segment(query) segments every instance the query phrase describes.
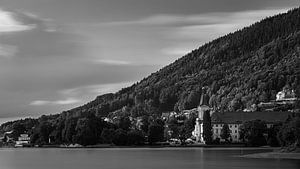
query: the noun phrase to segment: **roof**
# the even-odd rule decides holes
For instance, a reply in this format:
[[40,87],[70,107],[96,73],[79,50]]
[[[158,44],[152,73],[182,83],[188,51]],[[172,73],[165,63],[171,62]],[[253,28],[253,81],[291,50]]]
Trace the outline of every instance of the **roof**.
[[292,115],[292,112],[282,112],[266,111],[264,112],[232,112],[218,113],[220,112],[214,113],[212,114],[212,118],[211,118],[213,123],[218,123],[216,122],[225,123],[242,123],[247,121],[256,120],[262,120],[267,122],[268,123],[282,122],[286,120],[288,117],[288,115]]
[[202,90],[201,99],[200,97],[200,102],[199,106],[207,105],[208,107],[209,103],[209,97],[207,93],[206,94],[206,90],[204,87]]

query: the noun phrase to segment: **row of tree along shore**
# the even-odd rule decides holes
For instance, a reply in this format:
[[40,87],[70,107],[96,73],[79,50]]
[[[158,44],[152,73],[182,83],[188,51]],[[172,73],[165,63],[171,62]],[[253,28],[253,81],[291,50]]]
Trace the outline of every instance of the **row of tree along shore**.
[[[116,123],[108,122],[101,117],[97,117],[91,112],[79,117],[74,117],[59,120],[58,115],[44,116],[38,119],[29,119],[19,120],[12,122],[5,123],[1,127],[3,135],[1,139],[1,146],[14,146],[21,134],[26,133],[31,137],[27,145],[34,146],[78,147],[83,146],[97,147],[127,146],[202,146],[195,143],[192,132],[194,130],[196,114],[189,117],[181,116],[165,119],[160,116],[144,116],[140,118],[139,125],[133,124],[133,119],[129,116],[120,116]],[[300,129],[300,118],[299,114],[295,113],[287,118],[284,122],[278,122],[268,129],[265,121],[259,120],[245,121],[239,129],[240,141],[239,145],[231,143],[231,132],[229,129],[228,124],[224,124],[221,131],[220,138],[213,139],[212,126],[209,112],[205,112],[203,122],[203,135],[206,145],[237,146],[245,145],[246,146],[264,146],[268,145],[274,147],[282,146],[285,147],[299,147]]]

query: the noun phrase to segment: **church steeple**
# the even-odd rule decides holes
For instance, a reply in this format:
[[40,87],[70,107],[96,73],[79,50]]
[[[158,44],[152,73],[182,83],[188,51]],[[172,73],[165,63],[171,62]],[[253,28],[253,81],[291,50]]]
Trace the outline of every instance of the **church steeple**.
[[202,92],[200,100],[200,102],[199,106],[205,106],[203,105],[208,106],[209,106],[209,97],[207,93],[206,92],[207,89],[204,87],[202,87]]

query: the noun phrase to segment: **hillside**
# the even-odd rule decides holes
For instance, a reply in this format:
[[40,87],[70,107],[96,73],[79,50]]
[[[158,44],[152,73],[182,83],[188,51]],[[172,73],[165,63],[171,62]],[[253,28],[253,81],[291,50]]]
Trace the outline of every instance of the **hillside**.
[[[210,97],[209,104],[217,111],[237,111],[258,103],[262,101],[267,101],[275,99],[275,94],[284,87],[288,87],[296,90],[298,96],[300,96],[300,8],[291,10],[287,13],[267,18],[250,26],[212,41],[192,51],[178,60],[145,78],[139,82],[114,94],[107,94],[99,96],[94,100],[84,105],[56,115],[48,116],[43,116],[39,118],[38,127],[35,121],[28,127],[36,126],[33,132],[32,141],[41,143],[46,142],[49,134],[59,143],[74,142],[74,138],[78,142],[88,132],[93,133],[93,137],[89,139],[94,141],[86,144],[95,144],[100,137],[103,128],[109,128],[110,124],[105,123],[102,121],[96,121],[104,117],[124,116],[137,117],[146,115],[155,116],[167,111],[178,111],[195,108],[199,102],[202,87],[206,86],[209,88],[208,93]],[[8,131],[19,125],[12,123],[1,124],[0,132]],[[23,122],[19,121],[14,123],[19,124]],[[88,130],[82,130],[82,128],[88,128]],[[96,129],[101,127],[101,131]]]
[[120,109],[125,106],[128,107],[127,111],[133,116],[138,116],[144,114],[160,113],[166,111],[179,111],[196,107],[199,102],[200,90],[202,86],[209,86],[210,106],[223,111],[236,110],[248,107],[253,104],[274,99],[277,92],[281,90],[284,86],[299,90],[300,82],[300,9],[298,8],[287,13],[267,18],[250,26],[212,41],[191,52],[167,66],[145,78],[140,82],[122,90],[114,94],[110,94],[99,96],[93,101],[83,106],[67,111],[74,114],[86,111],[96,111],[99,116],[105,116],[109,113]]

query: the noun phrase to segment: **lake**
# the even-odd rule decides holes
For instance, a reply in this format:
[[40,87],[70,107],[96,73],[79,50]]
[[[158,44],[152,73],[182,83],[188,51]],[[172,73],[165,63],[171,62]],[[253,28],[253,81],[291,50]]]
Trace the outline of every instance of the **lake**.
[[296,169],[300,168],[300,164],[299,160],[262,159],[251,159],[239,157],[240,155],[245,154],[270,151],[271,150],[257,149],[221,148],[115,148],[83,149],[35,148],[23,148],[15,149],[0,149],[0,169],[227,169],[225,168],[234,169]]

